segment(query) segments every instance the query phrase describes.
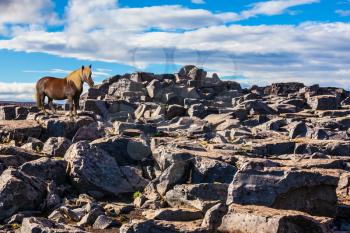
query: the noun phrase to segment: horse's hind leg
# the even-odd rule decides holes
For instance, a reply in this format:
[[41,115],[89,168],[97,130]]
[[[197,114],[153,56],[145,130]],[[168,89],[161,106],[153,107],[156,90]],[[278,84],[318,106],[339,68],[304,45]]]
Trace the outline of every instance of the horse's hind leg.
[[56,110],[53,104],[53,99],[49,97],[48,96],[48,101],[49,107],[51,110],[54,115],[56,112]]
[[41,109],[46,116],[47,114],[47,112],[45,108],[45,94],[42,94],[40,97],[41,105]]

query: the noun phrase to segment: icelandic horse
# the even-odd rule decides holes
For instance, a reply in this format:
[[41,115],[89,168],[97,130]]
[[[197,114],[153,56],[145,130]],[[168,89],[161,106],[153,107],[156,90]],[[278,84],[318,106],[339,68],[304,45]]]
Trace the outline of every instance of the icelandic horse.
[[77,111],[79,108],[79,102],[80,96],[83,91],[83,85],[85,81],[90,87],[94,87],[94,82],[91,76],[92,74],[91,65],[88,67],[82,67],[70,73],[67,77],[63,78],[48,77],[44,77],[37,81],[36,86],[36,98],[37,106],[47,115],[44,104],[46,95],[48,97],[48,101],[49,107],[54,113],[56,112],[53,105],[53,100],[63,100],[68,99],[69,106],[70,110],[70,117],[77,116]]

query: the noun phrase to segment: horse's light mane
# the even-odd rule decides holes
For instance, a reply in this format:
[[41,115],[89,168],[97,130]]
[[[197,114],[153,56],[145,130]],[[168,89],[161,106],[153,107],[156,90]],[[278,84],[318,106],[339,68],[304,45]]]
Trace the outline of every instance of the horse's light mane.
[[[81,68],[78,69],[70,73],[66,78],[66,79],[72,81],[75,85],[76,87],[80,92],[83,88],[83,83],[81,75]],[[89,68],[84,68],[87,69]]]

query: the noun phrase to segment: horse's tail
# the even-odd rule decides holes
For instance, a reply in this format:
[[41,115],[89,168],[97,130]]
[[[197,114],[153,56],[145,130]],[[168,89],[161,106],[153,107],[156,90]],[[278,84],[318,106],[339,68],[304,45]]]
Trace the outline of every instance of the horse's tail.
[[41,108],[42,106],[41,97],[38,86],[38,82],[36,86],[36,91],[35,95],[37,107]]

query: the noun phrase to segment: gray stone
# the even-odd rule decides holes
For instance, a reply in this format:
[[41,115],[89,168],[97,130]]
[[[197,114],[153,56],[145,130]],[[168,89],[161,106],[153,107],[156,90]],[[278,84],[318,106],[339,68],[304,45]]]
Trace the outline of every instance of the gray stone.
[[332,216],[335,211],[335,205],[337,201],[336,192],[336,187],[338,183],[338,178],[330,175],[324,175],[315,171],[285,169],[278,167],[267,167],[263,164],[259,162],[255,162],[251,161],[243,165],[236,174],[228,190],[228,195],[227,204],[236,203],[246,205],[262,205],[282,209],[289,209],[303,211],[313,215]]
[[20,230],[21,233],[48,233],[46,232],[55,233],[68,233],[66,232],[75,233],[85,233],[86,231],[79,229],[79,228],[67,225],[54,222],[45,218],[39,217],[31,217],[27,218],[24,218]]
[[223,218],[220,226],[217,230],[217,232],[228,232],[232,233],[236,232],[255,233],[296,233],[294,232],[303,233],[326,233],[331,232],[331,227],[332,221],[330,218],[320,217],[314,217],[301,212],[293,211],[279,210],[258,206],[242,206],[233,204],[229,206],[228,213]]
[[293,139],[299,137],[305,137],[307,133],[308,129],[305,123],[306,122],[300,121],[302,122],[292,122],[294,123],[290,126],[289,133],[289,137]]
[[147,135],[152,135],[156,133],[157,132],[157,128],[155,124],[151,124],[147,123],[145,124],[135,123],[131,123],[115,121],[113,125],[115,130],[115,133],[118,134],[122,134],[123,132],[131,129],[143,131],[142,132]]
[[97,205],[97,206],[91,204],[87,204],[85,208],[86,208],[87,214],[83,216],[79,222],[76,224],[79,226],[89,226],[93,225],[96,220],[100,215],[104,215],[104,211],[103,211],[102,207],[101,207]]
[[88,144],[89,143],[83,141],[72,145],[66,153],[64,158],[68,163],[68,171],[72,184],[81,192],[93,193],[96,191],[108,195],[118,195],[124,193],[132,193],[134,190],[130,183],[124,178],[119,166],[115,160],[108,153],[103,150]]
[[43,181],[36,178],[30,177],[23,173],[10,168],[5,170],[0,177],[0,221],[4,220],[20,210],[34,210],[38,209],[44,198],[44,192],[46,188]]
[[85,141],[92,141],[99,138],[106,136],[105,127],[105,126],[103,123],[99,122],[94,122],[92,123],[84,126],[78,129],[74,136],[72,140],[72,142]]
[[313,109],[316,110],[333,110],[338,108],[338,102],[336,97],[331,95],[321,95],[317,96],[309,97],[307,101],[309,106]]
[[110,154],[117,162],[120,166],[126,165],[135,164],[139,161],[141,161],[144,159],[150,158],[152,152],[150,148],[145,141],[139,138],[133,138],[116,136],[112,137],[97,139],[90,144],[102,149]]
[[139,195],[141,196],[136,197],[133,202],[133,203],[136,207],[141,208],[141,207],[147,200],[147,198],[143,195]]
[[252,115],[256,114],[260,115],[267,114],[273,114],[274,112],[274,110],[269,107],[266,103],[260,100],[247,100],[240,104],[235,107],[235,109],[241,109],[241,108],[245,109]]
[[131,75],[130,79],[135,82],[141,82],[139,83],[146,82],[150,82],[154,79],[156,78],[154,74],[155,73],[143,72],[138,72],[131,74]]
[[0,106],[0,120],[14,120],[16,117],[16,111],[15,113],[16,106],[12,105],[3,105],[5,106]]
[[73,121],[69,119],[69,117],[50,118],[48,119],[43,116],[37,119],[37,121],[41,124],[44,129],[43,131],[42,138],[57,137],[65,137],[69,139],[73,138],[73,137],[79,129],[94,122],[95,122],[94,118],[90,116],[87,116],[81,115]]
[[36,177],[40,177],[42,179],[46,181],[53,181],[57,184],[63,184],[67,181],[65,173],[66,171],[67,162],[63,160],[57,160],[49,158],[43,158],[27,162],[22,165],[19,169],[21,171],[30,176]]
[[15,117],[16,115],[15,119],[18,120],[24,120],[26,119],[29,112],[29,109],[24,107],[19,107],[21,106],[15,108]]
[[194,208],[200,210],[204,213],[210,208],[219,202],[224,202],[227,196],[227,192],[228,184],[210,183],[202,184],[187,184],[177,185],[171,190],[166,193],[165,198],[166,202],[172,207],[177,208]]
[[349,156],[350,154],[350,146],[348,142],[344,141],[334,141],[329,143],[328,143],[326,147],[327,152],[331,155],[342,156]]
[[183,107],[179,105],[170,105],[167,109],[165,115],[166,119],[172,119],[172,118],[186,115],[186,109]]
[[135,190],[143,190],[146,185],[147,185],[149,181],[142,177],[142,171],[134,167],[128,166],[121,166],[120,168],[125,178],[126,179],[127,179],[129,183],[133,188]]
[[29,137],[26,143],[21,146],[21,148],[26,150],[38,152],[42,151],[44,144],[41,140],[35,138]]
[[193,65],[186,65],[184,66],[179,70],[178,74],[183,77],[188,77],[190,71],[194,68],[196,67]]
[[202,228],[197,222],[174,222],[155,220],[134,220],[128,224],[124,224],[120,229],[120,233],[209,233],[207,229],[206,228]]
[[45,143],[43,149],[43,153],[50,157],[63,157],[65,153],[72,143],[70,140],[64,137],[50,137]]
[[158,99],[161,98],[163,92],[162,91],[162,86],[159,80],[154,79],[146,86],[147,92],[149,97]]
[[102,100],[88,99],[83,102],[83,110],[87,111],[91,111],[95,113],[96,114],[103,116],[107,115],[108,111],[107,104],[107,102]]
[[175,163],[171,165],[165,170],[164,171],[159,178],[159,181],[156,187],[157,187],[157,191],[162,195],[163,195],[170,189],[175,185],[178,184],[185,183],[189,174],[188,173],[188,163],[180,161]]
[[36,138],[40,138],[42,134],[42,127],[39,123],[34,120],[20,120],[12,121],[2,120],[4,121],[0,121],[0,142],[4,143],[8,143],[9,141],[13,140],[18,143],[23,143],[27,141],[29,137]]
[[103,215],[99,215],[101,216],[98,216],[93,225],[93,229],[99,229],[101,230],[109,228],[120,225],[118,222],[110,217]]
[[191,221],[201,219],[203,218],[203,215],[201,211],[193,209],[185,209],[167,208],[163,208],[165,209],[152,210],[144,211],[142,214],[148,219],[160,220],[169,221]]
[[202,223],[202,227],[205,227],[211,230],[216,230],[221,224],[222,219],[225,214],[227,213],[228,209],[228,208],[225,204],[221,203],[218,203],[212,207],[206,212]]
[[191,183],[213,183],[217,182],[222,183],[231,183],[232,180],[237,170],[234,166],[227,164],[227,163],[216,160],[203,157],[195,157],[193,163],[193,168],[191,178]]
[[202,104],[194,104],[193,106],[192,104],[188,110],[188,115],[191,117],[195,117],[204,118],[207,114],[207,112],[204,105]]
[[264,124],[267,130],[271,130],[276,131],[281,130],[279,129],[287,124],[287,123],[285,119],[278,118],[274,118],[276,119],[273,119],[269,121]]

